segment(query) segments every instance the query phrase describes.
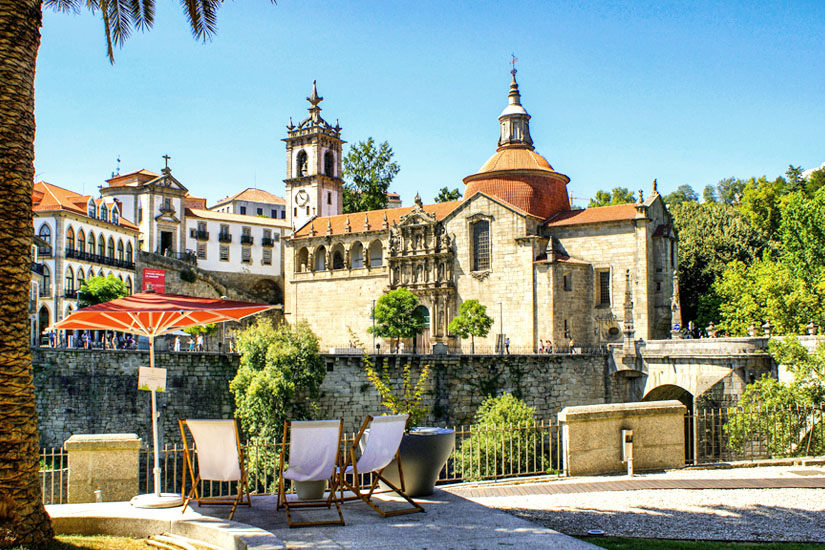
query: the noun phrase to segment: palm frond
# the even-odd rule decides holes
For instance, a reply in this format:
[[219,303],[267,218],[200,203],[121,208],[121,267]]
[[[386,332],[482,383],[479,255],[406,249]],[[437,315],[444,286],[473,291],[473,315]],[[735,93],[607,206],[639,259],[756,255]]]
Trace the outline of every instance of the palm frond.
[[128,39],[131,33],[132,21],[132,13],[128,1],[108,0],[101,0],[109,5],[107,5],[109,24],[111,31],[112,42],[115,46],[122,47],[126,39]]
[[189,22],[193,33],[196,37],[204,41],[213,37],[217,30],[217,12],[222,3],[221,0],[180,0],[182,6]]
[[132,20],[136,28],[141,31],[145,31],[152,27],[154,21],[155,7],[153,0],[130,0],[130,10],[132,14]]
[[56,11],[67,13],[72,12],[76,14],[79,13],[79,9],[78,0],[46,0],[42,3],[44,7],[51,8]]

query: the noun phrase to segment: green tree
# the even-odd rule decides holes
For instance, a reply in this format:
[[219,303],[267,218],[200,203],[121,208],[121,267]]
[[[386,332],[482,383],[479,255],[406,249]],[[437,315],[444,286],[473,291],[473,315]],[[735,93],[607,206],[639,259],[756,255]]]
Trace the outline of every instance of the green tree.
[[805,185],[805,191],[808,196],[812,196],[820,189],[825,186],[825,168],[821,168],[814,171],[807,177]]
[[[679,236],[679,264],[678,268],[681,306],[684,321],[695,320],[701,326],[718,321],[718,312],[708,310],[705,317],[698,317],[700,298],[708,293],[714,281],[722,274],[728,263],[737,260],[749,265],[762,255],[767,243],[762,234],[752,227],[745,216],[733,207],[722,203],[704,203],[686,202],[675,206],[670,210]],[[713,303],[706,298],[706,303]]]
[[718,202],[717,199],[716,189],[714,185],[709,184],[704,187],[702,198],[704,203],[711,203]]
[[369,327],[368,332],[373,333],[377,336],[387,338],[395,338],[397,351],[399,338],[412,338],[423,332],[426,327],[426,319],[419,305],[419,299],[405,287],[401,287],[385,294],[379,298],[373,311],[375,322],[375,327]]
[[716,185],[716,196],[719,202],[729,205],[738,205],[742,197],[746,183],[748,182],[735,178],[731,177],[719,181]]
[[465,301],[461,304],[458,315],[449,322],[448,330],[463,339],[471,336],[471,352],[474,353],[474,337],[485,337],[489,332],[495,319],[486,314],[486,307],[474,299]]
[[[0,360],[0,402],[4,404],[0,434],[0,545],[40,545],[54,536],[51,524],[42,504],[39,478],[37,422],[28,335],[28,296],[30,289],[30,256],[32,225],[31,199],[34,176],[34,82],[43,6],[68,13],[86,7],[102,17],[109,60],[114,60],[113,47],[122,45],[133,29],[144,30],[153,25],[155,1],[151,0],[110,0],[106,2],[71,0],[0,0],[0,59],[4,68],[0,80],[0,95],[3,99],[0,114],[0,217],[0,238],[5,248],[0,260],[0,274],[4,283],[0,297]],[[206,40],[216,32],[216,15],[223,2],[219,0],[193,0],[182,3],[194,36]]]
[[588,208],[634,203],[635,200],[631,192],[627,188],[619,187],[615,187],[611,192],[600,190],[596,192],[595,198],[591,199],[588,204]]
[[392,160],[393,154],[392,147],[385,141],[378,146],[371,137],[364,141],[352,145],[343,160],[343,173],[345,180],[343,199],[343,213],[361,212],[371,210],[387,208],[387,198],[386,194],[392,181],[400,170],[399,165]]
[[196,337],[201,334],[204,335],[206,342],[205,349],[209,350],[208,349],[208,341],[209,337],[215,334],[218,330],[218,325],[215,323],[211,323],[206,325],[199,325],[188,327],[183,329],[183,331],[191,336]]
[[793,337],[788,337],[783,340],[772,340],[768,347],[777,364],[782,365],[794,376],[790,383],[765,376],[748,386],[738,404],[738,409],[724,426],[732,448],[741,451],[747,444],[754,443],[767,447],[771,457],[820,455],[825,453],[825,432],[822,428],[824,420],[822,408],[825,404],[825,344],[820,343],[811,354]]
[[820,189],[809,199],[802,193],[791,193],[783,204],[780,229],[782,246],[782,261],[791,268],[797,276],[811,284],[818,284],[825,279],[825,189]]
[[500,477],[533,470],[544,471],[547,463],[546,458],[538,452],[542,447],[542,434],[535,426],[535,409],[527,405],[511,393],[507,393],[498,397],[488,396],[483,402],[476,414],[470,437],[463,440],[456,454],[456,466],[460,465],[462,477],[466,480],[476,480]]
[[282,438],[284,421],[311,419],[316,415],[320,389],[326,370],[319,353],[319,343],[306,322],[275,327],[269,319],[260,319],[237,335],[238,350],[241,355],[239,370],[229,386],[236,405],[235,417],[239,420],[243,431],[251,442],[268,451],[253,464],[253,469],[271,478],[275,462],[273,442],[280,442]]
[[744,187],[742,197],[738,209],[747,216],[752,226],[763,232],[766,237],[773,242],[779,240],[779,230],[781,222],[781,202],[786,184],[785,180],[781,177],[772,181],[768,180],[763,176],[758,179],[751,178]]
[[785,193],[791,193],[803,190],[806,182],[803,176],[803,170],[801,166],[797,166],[789,165],[785,173],[787,179],[786,184]]
[[665,196],[663,200],[669,208],[678,204],[685,202],[698,202],[699,196],[690,185],[684,184],[678,187],[675,191]]
[[78,291],[78,297],[77,304],[79,308],[106,302],[127,296],[128,295],[125,283],[119,278],[111,274],[106,277],[100,276],[90,278],[85,281]]
[[451,190],[445,186],[439,190],[438,194],[433,201],[437,203],[459,200],[462,198],[462,194],[457,187]]

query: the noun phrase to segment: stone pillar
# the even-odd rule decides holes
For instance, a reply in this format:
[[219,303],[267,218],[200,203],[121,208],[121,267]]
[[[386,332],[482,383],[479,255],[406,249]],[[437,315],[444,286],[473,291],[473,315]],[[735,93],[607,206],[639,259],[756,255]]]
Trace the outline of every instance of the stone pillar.
[[87,434],[71,436],[64,444],[68,454],[69,472],[68,503],[96,502],[95,490],[100,490],[103,502],[127,501],[139,493],[139,451],[142,440],[135,434]]

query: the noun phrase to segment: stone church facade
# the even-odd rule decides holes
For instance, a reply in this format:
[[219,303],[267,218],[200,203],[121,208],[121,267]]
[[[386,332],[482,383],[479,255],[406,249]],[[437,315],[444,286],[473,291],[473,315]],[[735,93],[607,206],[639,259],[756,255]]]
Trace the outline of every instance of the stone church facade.
[[[671,217],[655,186],[646,201],[640,190],[637,203],[580,210],[571,209],[567,189],[568,177],[554,170],[546,159],[535,152],[529,130],[530,117],[522,105],[514,72],[507,106],[499,117],[500,135],[496,152],[477,173],[465,178],[466,192],[461,201],[424,205],[417,196],[413,207],[311,217],[295,230],[284,251],[286,321],[306,320],[321,340],[324,349],[348,344],[350,330],[371,350],[373,338],[368,333],[372,303],[387,291],[404,286],[419,297],[430,326],[417,342],[406,342],[406,348],[429,349],[437,342],[469,352],[470,344],[450,334],[447,327],[462,302],[473,298],[483,303],[495,321],[488,337],[476,340],[476,348],[494,350],[506,336],[513,351],[534,352],[542,340],[560,348],[619,342],[625,336],[648,339],[668,338],[672,324],[679,323],[676,274],[677,241]],[[298,166],[292,147],[292,128],[288,142],[288,167]],[[340,182],[334,167],[331,176],[313,176],[326,185]],[[287,197],[294,197],[294,172],[287,174]],[[340,160],[340,128],[336,123],[334,152]],[[311,116],[317,116],[317,94],[313,89]],[[309,179],[322,165],[317,162],[304,177]],[[320,150],[311,151],[308,158],[319,158]],[[389,350],[388,343],[380,342],[382,349]]]

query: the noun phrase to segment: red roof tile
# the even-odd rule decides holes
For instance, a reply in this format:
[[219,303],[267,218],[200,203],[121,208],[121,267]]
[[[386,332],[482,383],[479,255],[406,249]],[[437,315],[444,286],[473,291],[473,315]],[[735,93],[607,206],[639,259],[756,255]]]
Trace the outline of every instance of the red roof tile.
[[[310,236],[310,227],[314,228],[316,237],[328,235],[327,230],[331,226],[331,234],[336,235],[345,234],[346,222],[349,218],[351,233],[362,233],[368,231],[382,230],[385,215],[389,226],[399,222],[400,218],[412,211],[414,207],[402,207],[338,215],[329,217],[317,217],[294,233],[292,238],[305,238]],[[450,201],[428,205],[423,205],[423,209],[429,213],[434,213],[437,220],[441,220],[456,208],[463,201]],[[369,229],[364,228],[365,214],[369,224]]]
[[284,199],[280,197],[263,190],[255,188],[248,188],[231,196],[229,196],[219,200],[211,209],[232,201],[239,200],[254,202],[258,202],[282,205],[282,204],[286,204]]
[[573,225],[608,222],[634,219],[637,214],[635,203],[610,206],[591,208],[558,213],[546,221],[545,225],[549,227],[555,227]]

